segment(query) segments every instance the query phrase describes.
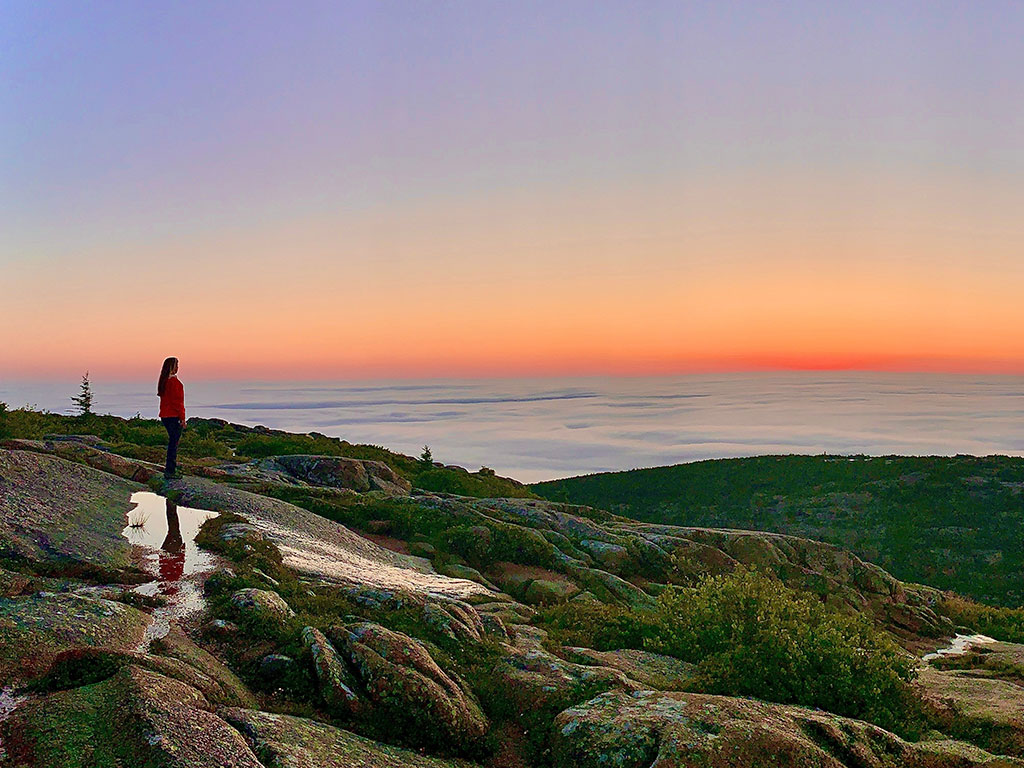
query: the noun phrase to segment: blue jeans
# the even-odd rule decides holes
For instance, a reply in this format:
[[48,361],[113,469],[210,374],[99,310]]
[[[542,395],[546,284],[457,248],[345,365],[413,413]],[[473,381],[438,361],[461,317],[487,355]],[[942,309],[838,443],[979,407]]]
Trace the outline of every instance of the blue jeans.
[[176,466],[177,450],[183,427],[180,419],[173,417],[166,417],[161,420],[169,435],[169,440],[167,450],[165,470],[165,476],[170,476],[175,472]]

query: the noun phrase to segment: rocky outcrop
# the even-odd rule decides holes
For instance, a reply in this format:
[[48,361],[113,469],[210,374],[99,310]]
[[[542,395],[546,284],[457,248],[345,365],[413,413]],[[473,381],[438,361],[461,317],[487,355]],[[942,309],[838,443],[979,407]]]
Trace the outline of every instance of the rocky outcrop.
[[284,455],[264,458],[243,464],[226,464],[216,468],[231,476],[256,481],[292,485],[300,485],[344,489],[358,492],[379,491],[392,495],[407,495],[411,489],[409,481],[397,474],[385,462],[336,456],[312,455]]
[[200,478],[188,477],[174,484],[181,503],[197,508],[231,512],[242,516],[280,550],[285,565],[305,576],[335,583],[423,593],[442,594],[460,598],[489,592],[484,586],[468,580],[456,579],[435,573],[427,561],[392,552],[357,534],[342,525],[289,503]]
[[42,440],[25,440],[15,439],[3,441],[2,447],[7,449],[52,454],[67,460],[83,464],[128,480],[144,483],[162,474],[163,468],[155,464],[125,457],[102,449],[102,441],[97,439],[90,440],[85,439],[92,436],[50,436]]
[[567,647],[562,650],[568,659],[578,663],[606,667],[618,670],[631,679],[645,686],[661,690],[684,690],[693,683],[696,671],[696,665],[671,657],[640,650],[625,649],[608,651],[599,651],[588,648]]
[[239,730],[264,759],[267,766],[343,768],[350,766],[364,768],[467,768],[469,764],[420,755],[415,752],[371,740],[342,729],[308,719],[247,709],[226,709],[219,714]]
[[555,721],[555,764],[560,768],[671,768],[702,765],[713,766],[796,768],[815,766],[823,768],[961,768],[968,766],[1010,767],[1024,765],[1022,761],[992,756],[968,745],[948,741],[908,743],[893,734],[866,723],[803,708],[769,704],[753,700],[694,694],[641,691],[631,693],[611,691],[561,713]]
[[104,472],[54,456],[28,451],[0,449],[0,553],[17,559],[38,562],[48,561],[65,567],[68,572],[95,570],[120,571],[131,567],[131,545],[121,534],[126,522],[132,493],[145,487]]
[[323,633],[312,627],[304,627],[302,635],[303,641],[310,654],[321,697],[329,710],[338,715],[349,717],[359,714],[365,710],[365,703],[358,692],[358,683],[344,660]]
[[30,596],[0,599],[0,685],[27,680],[45,672],[61,652],[84,648],[103,648],[121,651],[133,650],[140,643],[151,620],[148,615],[128,605],[105,599],[96,599],[74,594],[38,593]]
[[[883,626],[904,635],[940,637],[952,634],[952,623],[933,609],[939,595],[933,590],[903,584],[882,569],[832,545],[792,536],[762,532],[684,527],[643,523],[588,508],[532,499],[476,499],[423,496],[416,499],[460,517],[482,529],[481,537],[494,535],[495,529],[507,537],[516,534],[524,540],[524,549],[538,554],[544,548],[528,537],[540,534],[551,551],[544,566],[569,577],[575,584],[606,601],[620,602],[635,608],[650,605],[659,582],[687,583],[703,576],[729,573],[741,565],[769,570],[791,587],[813,593],[840,610],[867,613]],[[536,596],[541,603],[568,598],[571,594],[553,595],[549,589]],[[499,571],[494,578],[501,584]]]
[[335,646],[340,649],[359,681],[360,688],[378,720],[389,723],[407,742],[465,753],[485,734],[488,724],[479,706],[458,676],[441,668],[421,642],[368,621],[334,628],[329,635]]
[[211,703],[194,687],[152,671],[129,664],[101,682],[52,693],[28,701],[1,728],[4,746],[17,763],[47,768],[66,768],[71,765],[149,765],[175,768],[264,768],[241,733],[215,714]]
[[[994,752],[1024,757],[1024,688],[1020,684],[1019,672],[1005,671],[1001,673],[983,666],[978,669],[956,669],[940,670],[930,666],[922,669],[917,682],[931,713],[944,732],[980,745]],[[1001,679],[995,675],[1008,673],[1010,679]]]

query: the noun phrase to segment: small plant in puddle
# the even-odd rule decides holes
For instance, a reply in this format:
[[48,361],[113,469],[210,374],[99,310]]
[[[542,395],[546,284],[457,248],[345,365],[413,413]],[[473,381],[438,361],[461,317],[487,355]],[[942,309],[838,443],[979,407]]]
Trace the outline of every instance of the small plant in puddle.
[[128,527],[132,529],[144,529],[149,517],[149,513],[139,510],[132,510],[128,515]]

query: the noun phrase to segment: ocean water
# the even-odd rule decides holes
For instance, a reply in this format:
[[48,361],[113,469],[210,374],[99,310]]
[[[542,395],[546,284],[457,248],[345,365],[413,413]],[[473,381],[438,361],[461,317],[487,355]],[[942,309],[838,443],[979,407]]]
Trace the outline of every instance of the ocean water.
[[[189,414],[303,432],[315,431],[353,441],[378,444],[416,456],[428,444],[436,460],[476,469],[483,465],[528,482],[602,471],[662,465],[709,458],[797,453],[954,455],[959,453],[1024,455],[1024,377],[914,374],[822,373],[768,373],[663,377],[355,382],[271,382],[191,381],[184,376]],[[95,382],[96,410],[126,416],[156,416],[154,382]],[[56,411],[67,410],[78,381],[60,382],[0,382],[0,398],[12,407],[28,404]]]

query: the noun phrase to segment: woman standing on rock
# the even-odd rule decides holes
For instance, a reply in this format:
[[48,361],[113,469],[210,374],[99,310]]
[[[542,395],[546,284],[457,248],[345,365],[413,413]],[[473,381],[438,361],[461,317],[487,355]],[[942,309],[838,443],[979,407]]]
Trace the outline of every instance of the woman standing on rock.
[[164,476],[166,480],[182,476],[176,469],[176,460],[178,444],[186,422],[183,386],[176,376],[178,369],[178,360],[174,357],[167,357],[163,363],[158,383],[157,393],[160,398],[159,416],[168,433],[169,438]]

